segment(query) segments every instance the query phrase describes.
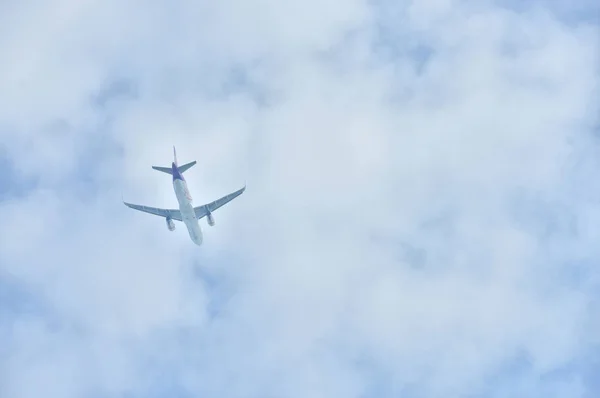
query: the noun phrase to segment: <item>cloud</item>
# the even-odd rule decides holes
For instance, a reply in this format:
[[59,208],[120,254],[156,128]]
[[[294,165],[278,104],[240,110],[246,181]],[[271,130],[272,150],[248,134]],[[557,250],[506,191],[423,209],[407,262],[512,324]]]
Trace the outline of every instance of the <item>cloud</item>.
[[[569,7],[514,6],[503,2],[329,2],[251,2],[199,3],[31,2],[0,8],[0,47],[11,61],[0,65],[2,162],[11,170],[1,179],[0,275],[0,397],[85,396],[358,397],[524,396],[591,397],[598,393],[593,355],[598,349],[598,206],[596,130],[599,86],[597,24],[576,18]],[[195,204],[208,202],[249,182],[245,194],[214,214],[218,225],[211,229],[202,221],[206,243],[199,249],[190,242],[182,223],[170,234],[160,218],[131,212],[120,203],[121,191],[129,201],[158,207],[174,207],[169,179],[149,168],[170,163],[171,146],[176,144],[180,162],[199,161],[186,175]]]

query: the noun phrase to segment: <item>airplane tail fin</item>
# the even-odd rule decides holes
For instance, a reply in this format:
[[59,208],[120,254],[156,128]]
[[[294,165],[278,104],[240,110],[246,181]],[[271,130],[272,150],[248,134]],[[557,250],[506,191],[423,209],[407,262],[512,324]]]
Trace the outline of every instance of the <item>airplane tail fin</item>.
[[[178,166],[175,146],[173,146],[174,164],[181,174],[196,164],[197,162],[195,161],[185,164],[181,166]],[[167,174],[173,175],[173,169],[172,167],[168,167],[152,166],[153,169],[163,172]]]

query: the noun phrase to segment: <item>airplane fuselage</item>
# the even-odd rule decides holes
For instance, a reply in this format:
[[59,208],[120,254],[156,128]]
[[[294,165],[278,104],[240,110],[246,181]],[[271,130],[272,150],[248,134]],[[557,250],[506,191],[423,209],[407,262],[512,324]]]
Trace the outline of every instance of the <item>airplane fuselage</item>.
[[179,208],[183,222],[186,226],[190,237],[193,242],[198,245],[202,245],[203,237],[202,232],[194,210],[193,201],[188,189],[187,183],[182,175],[179,171],[176,164],[172,163],[173,187],[179,204]]

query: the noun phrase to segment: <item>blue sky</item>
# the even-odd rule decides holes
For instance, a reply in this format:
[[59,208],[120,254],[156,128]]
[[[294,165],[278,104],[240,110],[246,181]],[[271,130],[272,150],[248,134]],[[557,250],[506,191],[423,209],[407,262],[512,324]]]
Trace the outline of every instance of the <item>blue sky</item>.
[[[407,2],[348,0],[303,1],[141,2],[55,0],[0,4],[0,92],[0,284],[0,397],[236,397],[591,398],[600,395],[599,361],[600,159],[597,112],[600,88],[598,5],[593,2],[429,1]],[[176,206],[170,179],[149,167],[170,164],[172,144],[177,146],[179,162],[199,161],[185,176],[196,205],[208,202],[247,184],[247,192],[215,214],[216,227],[201,222],[206,242],[199,248],[190,242],[182,223],[171,233],[160,218],[131,211],[120,200],[166,208]]]

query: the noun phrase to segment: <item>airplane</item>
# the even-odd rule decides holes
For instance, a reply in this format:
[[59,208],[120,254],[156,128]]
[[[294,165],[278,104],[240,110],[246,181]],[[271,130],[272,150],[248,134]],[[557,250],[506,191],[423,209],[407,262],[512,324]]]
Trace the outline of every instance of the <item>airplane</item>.
[[166,167],[152,166],[153,169],[159,171],[172,175],[175,194],[179,204],[179,209],[164,209],[151,207],[123,202],[127,206],[133,209],[163,217],[165,217],[168,229],[172,232],[175,228],[174,220],[181,221],[186,225],[190,238],[196,245],[200,246],[203,241],[203,235],[198,220],[206,216],[208,225],[212,227],[216,224],[212,213],[219,208],[245,192],[246,186],[232,193],[205,205],[193,207],[193,201],[188,189],[183,173],[196,164],[196,160],[178,167],[175,145],[173,148],[174,160],[170,168]]

